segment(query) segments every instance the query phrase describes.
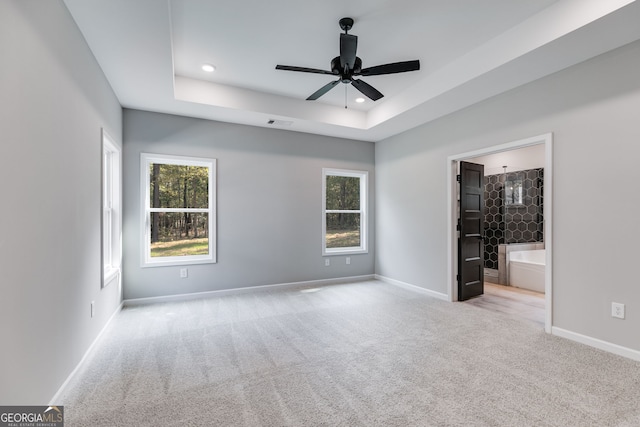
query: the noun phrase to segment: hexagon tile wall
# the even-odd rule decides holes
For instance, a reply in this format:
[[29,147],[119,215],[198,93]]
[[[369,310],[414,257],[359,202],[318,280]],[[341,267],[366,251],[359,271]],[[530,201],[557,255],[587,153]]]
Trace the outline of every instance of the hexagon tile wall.
[[[544,168],[523,171],[511,172],[505,174],[489,175],[485,176],[485,268],[498,269],[498,244],[538,242],[543,242],[543,210]],[[521,182],[522,203],[504,204],[504,182]]]

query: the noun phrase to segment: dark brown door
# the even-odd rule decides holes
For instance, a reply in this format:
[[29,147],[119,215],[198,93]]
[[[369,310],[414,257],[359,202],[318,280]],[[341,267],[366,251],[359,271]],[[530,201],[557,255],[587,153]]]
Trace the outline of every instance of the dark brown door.
[[458,252],[458,300],[463,301],[483,294],[484,282],[484,246],[483,242],[484,228],[484,166],[466,162],[460,162],[460,208]]

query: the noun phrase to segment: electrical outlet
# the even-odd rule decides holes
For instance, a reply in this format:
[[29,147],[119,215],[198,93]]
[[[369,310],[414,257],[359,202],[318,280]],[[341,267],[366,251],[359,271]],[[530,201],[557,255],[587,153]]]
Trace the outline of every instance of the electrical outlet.
[[325,260],[325,266],[330,266],[330,260],[331,259],[327,258]]
[[625,319],[625,305],[621,303],[618,303],[612,302],[611,310],[611,316],[615,318]]
[[346,264],[349,265],[350,265],[351,261],[351,258],[350,257],[346,257]]
[[92,319],[94,316],[94,308],[95,302],[93,301],[91,301],[90,310],[90,315]]
[[186,268],[181,268],[180,271],[180,278],[187,278],[188,276],[188,269]]

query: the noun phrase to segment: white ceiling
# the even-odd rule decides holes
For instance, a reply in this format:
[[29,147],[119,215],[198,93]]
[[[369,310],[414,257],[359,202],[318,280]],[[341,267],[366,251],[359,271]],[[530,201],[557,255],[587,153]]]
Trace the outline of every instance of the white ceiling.
[[[124,107],[252,125],[371,141],[381,140],[628,43],[640,39],[640,3],[633,0],[329,0],[322,1],[280,0],[250,0],[228,1],[200,0],[64,0],[120,101]],[[339,85],[315,102],[304,99],[335,77],[331,76],[275,70],[276,64],[291,65],[330,70],[330,60],[339,54],[339,18],[350,17],[356,21],[350,33],[358,36],[358,54],[365,67],[419,58],[422,70],[408,73],[361,78],[386,95],[380,101],[355,104],[354,99],[361,94],[349,85]],[[202,63],[213,63],[218,69],[210,75],[201,70]],[[288,126],[266,124],[269,119],[293,122]]]

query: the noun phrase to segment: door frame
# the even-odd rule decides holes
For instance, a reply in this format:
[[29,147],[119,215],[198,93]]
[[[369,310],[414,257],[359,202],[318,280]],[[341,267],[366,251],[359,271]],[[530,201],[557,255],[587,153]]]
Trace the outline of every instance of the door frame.
[[477,157],[513,150],[530,146],[544,144],[545,148],[544,190],[543,203],[544,238],[546,254],[545,279],[545,331],[550,334],[553,323],[552,312],[552,277],[552,250],[553,226],[552,222],[553,204],[553,133],[548,133],[540,135],[450,156],[447,159],[447,190],[449,195],[448,212],[448,255],[447,259],[448,267],[448,299],[453,302],[458,300],[458,292],[456,279],[458,258],[458,239],[456,227],[457,221],[457,162]]

